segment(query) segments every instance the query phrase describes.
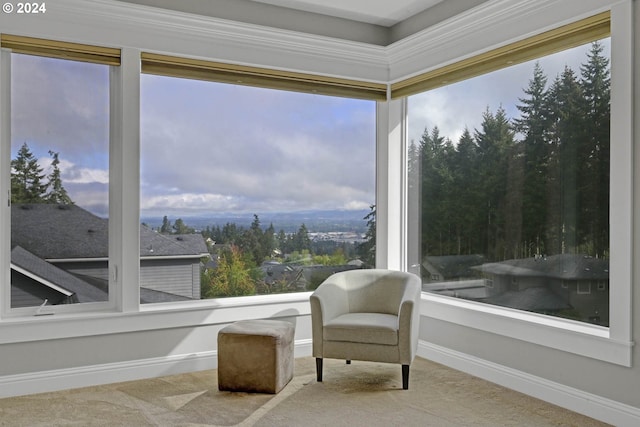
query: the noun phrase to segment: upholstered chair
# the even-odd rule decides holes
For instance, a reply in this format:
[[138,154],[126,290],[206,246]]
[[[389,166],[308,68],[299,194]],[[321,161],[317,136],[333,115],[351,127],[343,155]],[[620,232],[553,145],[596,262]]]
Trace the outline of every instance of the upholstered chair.
[[310,297],[312,325],[313,355],[316,359],[317,381],[322,382],[323,358],[344,359],[349,363],[353,360],[394,363],[402,365],[402,377],[403,389],[408,389],[409,367],[414,358],[417,348],[419,323],[421,282],[418,276],[410,273],[379,269],[362,269],[336,273],[327,278]]

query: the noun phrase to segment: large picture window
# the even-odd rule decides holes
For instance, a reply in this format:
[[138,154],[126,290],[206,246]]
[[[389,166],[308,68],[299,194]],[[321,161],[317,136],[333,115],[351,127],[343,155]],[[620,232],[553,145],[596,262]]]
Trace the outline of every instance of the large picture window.
[[336,271],[373,266],[375,213],[375,101],[149,74],[142,74],[141,79],[141,236],[140,296],[142,303],[196,300],[200,299],[306,291],[312,290],[326,277]]
[[609,63],[610,39],[606,38],[534,60],[411,96],[408,100],[409,138],[408,150],[409,196],[419,200],[411,214],[416,218],[412,223],[419,238],[419,263],[425,291],[459,298],[602,325],[609,326],[609,264],[610,80]]
[[109,301],[108,272],[108,198],[109,172],[109,65],[95,63],[18,53],[10,53],[11,72],[11,308],[37,307],[37,314],[51,313],[51,306]]

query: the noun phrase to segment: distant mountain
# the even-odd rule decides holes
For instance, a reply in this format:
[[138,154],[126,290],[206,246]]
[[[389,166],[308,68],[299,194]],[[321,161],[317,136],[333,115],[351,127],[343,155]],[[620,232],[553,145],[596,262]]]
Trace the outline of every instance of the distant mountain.
[[[272,223],[276,231],[295,232],[304,223],[309,232],[349,231],[360,232],[365,232],[367,228],[365,217],[370,210],[323,210],[321,211],[272,212],[256,213],[264,230]],[[234,223],[238,226],[249,227],[254,219],[254,213],[215,213],[196,215],[166,215],[173,225],[176,219],[181,218],[187,226],[200,230],[208,227],[223,226],[228,223]],[[161,226],[163,217],[142,217],[141,221],[151,227],[156,228]]]

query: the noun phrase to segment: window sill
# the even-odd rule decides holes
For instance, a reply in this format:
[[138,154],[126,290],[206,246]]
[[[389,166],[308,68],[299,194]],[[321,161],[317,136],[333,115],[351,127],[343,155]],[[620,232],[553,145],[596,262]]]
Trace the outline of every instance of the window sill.
[[3,319],[0,323],[0,344],[16,343],[130,332],[186,327],[196,327],[228,323],[245,319],[293,317],[310,314],[309,298],[310,292],[259,296],[226,298],[196,301],[185,303],[144,304],[138,312],[107,312],[59,313],[43,316],[25,316]]
[[630,367],[631,361],[633,342],[620,341],[612,339],[609,328],[505,308],[444,296],[431,294],[422,292],[421,315],[432,318],[500,335],[615,364]]

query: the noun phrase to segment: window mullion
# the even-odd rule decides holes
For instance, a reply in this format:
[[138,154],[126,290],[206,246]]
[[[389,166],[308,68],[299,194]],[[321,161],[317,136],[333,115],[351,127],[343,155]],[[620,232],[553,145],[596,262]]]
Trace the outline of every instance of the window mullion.
[[140,52],[136,49],[122,49],[121,67],[112,69],[111,79],[110,172],[110,241],[109,246],[110,296],[114,295],[116,308],[124,312],[138,311],[140,306],[139,289],[139,174],[140,94]]
[[0,169],[0,270],[2,275],[0,279],[2,284],[0,292],[0,318],[6,317],[10,309],[11,298],[10,259],[11,244],[10,229],[11,212],[10,203],[10,165],[11,129],[10,125],[11,109],[11,93],[10,86],[11,82],[10,69],[11,52],[6,49],[0,49],[0,157],[1,161]]

